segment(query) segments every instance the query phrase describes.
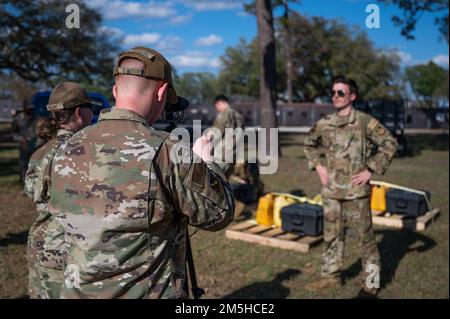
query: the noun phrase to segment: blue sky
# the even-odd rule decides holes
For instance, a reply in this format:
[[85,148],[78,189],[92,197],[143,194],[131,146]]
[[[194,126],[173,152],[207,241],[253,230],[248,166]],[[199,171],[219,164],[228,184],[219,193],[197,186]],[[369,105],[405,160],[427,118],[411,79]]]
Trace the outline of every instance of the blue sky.
[[[235,46],[241,37],[250,40],[257,36],[256,18],[245,13],[242,4],[246,0],[230,0],[226,1],[212,0],[90,0],[89,5],[96,8],[103,14],[105,30],[115,33],[123,38],[122,46],[126,48],[138,45],[143,45],[155,48],[165,55],[176,68],[179,73],[187,72],[206,71],[217,73],[221,67],[219,58],[228,46]],[[448,69],[449,49],[447,43],[439,38],[439,33],[434,23],[435,15],[428,13],[423,15],[416,28],[414,40],[408,40],[401,36],[400,29],[392,24],[391,17],[396,14],[401,16],[401,12],[394,6],[383,6],[375,0],[302,0],[300,5],[294,5],[293,9],[305,15],[340,19],[348,24],[358,26],[366,31],[377,48],[384,50],[397,50],[402,58],[403,66],[426,62],[432,60]],[[379,5],[381,16],[381,29],[367,29],[364,24],[368,14],[365,10],[366,6],[372,3]]]

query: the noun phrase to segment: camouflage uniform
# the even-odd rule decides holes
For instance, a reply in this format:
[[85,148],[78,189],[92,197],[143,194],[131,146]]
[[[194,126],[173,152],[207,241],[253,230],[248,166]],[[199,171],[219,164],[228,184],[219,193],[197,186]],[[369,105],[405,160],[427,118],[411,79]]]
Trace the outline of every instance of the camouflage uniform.
[[[48,205],[51,194],[51,187],[52,163],[58,151],[74,133],[64,129],[59,129],[55,138],[51,140],[35,151],[31,157],[25,180],[25,193],[35,202],[38,217],[29,231],[27,252],[29,276],[29,292],[30,298],[50,299],[59,298],[63,281],[63,267],[65,255],[64,234],[61,226],[49,212]],[[49,98],[47,109],[51,112],[70,109],[80,106],[92,105],[95,101],[90,100],[86,92],[79,84],[72,82],[60,82],[53,90]]]
[[27,250],[29,277],[29,296],[33,299],[50,299],[59,298],[63,279],[64,237],[62,227],[54,219],[48,210],[48,202],[50,195],[51,164],[56,152],[74,133],[62,129],[58,131],[57,137],[42,146],[34,152],[30,159],[30,163],[25,178],[25,192],[32,199],[36,206],[38,217],[30,229],[28,237],[28,245]]
[[[327,170],[331,183],[326,187],[322,187],[322,194],[324,202],[325,225],[324,229],[325,249],[323,255],[324,263],[322,270],[322,277],[339,277],[343,262],[344,250],[345,230],[349,228],[354,230],[357,236],[361,250],[364,271],[369,263],[380,267],[379,255],[372,225],[370,206],[370,185],[353,186],[350,178],[368,168],[373,173],[384,174],[388,167],[396,151],[397,143],[386,128],[377,120],[364,113],[352,109],[349,117],[340,117],[337,113],[329,115],[317,122],[310,132],[304,143],[304,149],[309,162],[309,168],[313,169],[320,163],[321,147],[325,153]],[[376,148],[376,152],[371,151]]]
[[[219,130],[223,138],[224,137],[226,128],[230,128],[234,129],[239,128],[244,129],[245,119],[242,114],[230,107],[227,107],[225,111],[219,112],[213,124],[213,127]],[[229,178],[236,170],[240,172],[245,164],[241,163],[236,164],[223,162],[218,164],[222,169],[226,177]],[[229,150],[223,143],[222,153],[224,157],[225,152],[232,151],[234,154],[234,160],[235,158],[236,146],[233,142],[233,149]]]
[[[22,111],[17,114],[13,119],[12,126],[12,137],[15,142],[19,143],[19,157],[20,175],[20,180],[24,181],[25,174],[27,169],[29,160],[31,155],[37,147],[36,120],[36,116],[33,114],[29,115]],[[27,141],[23,144],[20,143],[23,140]]]
[[182,147],[188,160],[178,164],[170,160],[170,154],[177,143],[169,139],[169,134],[157,131],[150,127],[144,118],[131,111],[115,108],[102,111],[98,123],[77,133],[57,155],[53,161],[52,190],[49,210],[64,227],[67,252],[67,261],[65,265],[65,279],[62,298],[184,298],[188,295],[183,289],[186,278],[186,238],[187,224],[209,231],[217,231],[227,226],[233,219],[234,203],[229,186],[226,182],[222,172],[216,164],[204,164],[190,149]]

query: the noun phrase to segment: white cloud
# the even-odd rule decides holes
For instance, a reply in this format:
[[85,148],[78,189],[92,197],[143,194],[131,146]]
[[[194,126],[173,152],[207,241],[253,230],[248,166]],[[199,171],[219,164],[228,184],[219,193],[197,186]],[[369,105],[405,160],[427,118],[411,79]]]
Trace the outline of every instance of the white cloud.
[[118,0],[91,0],[86,2],[86,4],[96,9],[107,19],[117,19],[129,17],[159,18],[167,18],[173,16],[177,13],[174,8],[174,4],[170,1],[164,2],[146,1],[142,2]]
[[402,64],[408,64],[406,65],[412,64],[414,60],[413,59],[412,55],[406,52],[402,51],[398,51],[396,52],[400,59]]
[[212,57],[210,52],[188,52],[187,53],[174,56],[168,60],[176,67],[179,68],[221,68],[221,62],[218,57]]
[[197,11],[217,11],[234,9],[243,8],[243,4],[242,1],[229,0],[229,1],[204,0],[194,0],[196,1],[190,0],[182,0],[178,1],[181,2],[187,6],[192,8]]
[[121,29],[113,27],[102,26],[100,29],[101,29],[101,31],[109,35],[116,36],[122,36],[124,35],[124,31],[121,30]]
[[441,54],[437,55],[431,59],[429,60],[425,60],[423,59],[419,60],[415,59],[411,54],[401,50],[394,48],[392,52],[400,57],[400,61],[403,66],[410,66],[422,64],[426,64],[431,61],[432,61],[438,65],[445,68],[449,68],[449,56],[445,54]]
[[211,34],[211,35],[197,39],[195,43],[199,46],[211,46],[222,43],[223,42],[223,38],[217,35],[213,34]]
[[189,22],[192,20],[193,14],[191,13],[184,15],[179,15],[172,18],[169,21],[171,25],[181,25]]
[[169,35],[160,40],[157,46],[157,49],[160,50],[163,55],[166,53],[176,52],[181,50],[183,44],[183,40],[179,37],[177,36]]
[[240,11],[235,14],[239,17],[243,18],[252,17],[252,15],[245,11]]
[[449,68],[449,56],[444,54],[440,54],[436,56],[431,60],[435,63],[445,68]]
[[158,33],[142,33],[144,34],[132,35],[128,35],[124,38],[123,43],[124,44],[128,46],[144,45],[153,44],[157,43],[161,38],[161,35]]

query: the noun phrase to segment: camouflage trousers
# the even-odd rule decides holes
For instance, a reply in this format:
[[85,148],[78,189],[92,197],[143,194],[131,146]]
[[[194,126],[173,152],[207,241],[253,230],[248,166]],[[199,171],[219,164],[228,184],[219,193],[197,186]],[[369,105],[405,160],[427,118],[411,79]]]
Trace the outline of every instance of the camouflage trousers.
[[324,198],[324,215],[325,219],[324,228],[324,233],[325,247],[322,255],[323,261],[321,272],[322,277],[335,277],[339,278],[343,266],[345,245],[345,240],[346,230],[351,229],[356,236],[359,246],[363,269],[363,277],[360,279],[365,282],[366,277],[371,274],[373,269],[380,271],[380,261],[379,254],[372,225],[372,220],[370,206],[370,197],[351,200],[340,200],[328,198]]
[[29,283],[28,287],[28,291],[30,299],[59,299],[62,287],[63,278],[63,274],[62,270],[54,269],[43,266],[38,264],[30,264],[28,268],[29,273],[28,277]]
[[43,220],[39,220],[32,225],[29,233],[27,247],[28,271],[28,278],[29,282],[28,287],[29,295],[31,299],[59,299],[64,278],[63,273],[64,253],[65,255],[64,247],[63,234],[58,224],[51,219]]

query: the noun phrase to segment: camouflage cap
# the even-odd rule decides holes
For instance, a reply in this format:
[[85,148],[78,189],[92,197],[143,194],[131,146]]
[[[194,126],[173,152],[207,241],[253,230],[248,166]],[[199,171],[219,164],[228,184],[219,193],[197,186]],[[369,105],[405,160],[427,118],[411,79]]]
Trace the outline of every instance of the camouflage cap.
[[57,84],[50,95],[49,100],[47,107],[47,111],[53,111],[73,108],[79,106],[83,104],[99,104],[99,102],[89,99],[87,93],[82,86],[76,83],[72,82],[62,82]]
[[[113,76],[119,75],[119,74],[139,76],[157,80],[161,80],[169,84],[169,88],[167,98],[167,102],[171,104],[178,104],[178,98],[172,80],[172,67],[165,57],[155,50],[144,47],[136,47],[127,51],[120,53],[114,67]],[[124,68],[119,66],[121,61],[126,58],[130,58],[140,60],[144,65],[143,69]]]

